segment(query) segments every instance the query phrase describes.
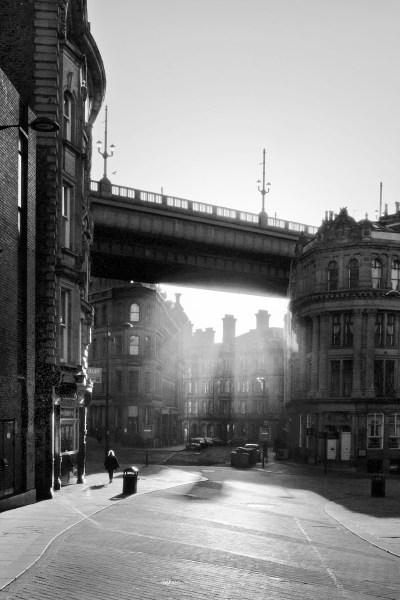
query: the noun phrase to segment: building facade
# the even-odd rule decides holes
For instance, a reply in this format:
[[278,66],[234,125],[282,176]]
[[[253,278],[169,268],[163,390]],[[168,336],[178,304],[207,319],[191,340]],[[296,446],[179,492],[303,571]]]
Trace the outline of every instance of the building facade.
[[225,315],[223,322],[223,339],[221,343],[214,343],[215,332],[212,328],[194,331],[186,355],[183,404],[181,409],[183,434],[185,439],[200,436],[219,438],[224,444],[234,438],[246,437],[250,442],[260,442],[260,427],[268,428],[271,442],[283,433],[283,401],[284,397],[283,376],[284,370],[283,329],[269,327],[269,313],[261,310],[256,315],[256,328],[237,337],[235,332],[236,320],[233,315]]
[[95,322],[90,357],[91,366],[102,370],[102,382],[94,385],[93,399],[89,411],[89,431],[106,444],[116,442],[134,446],[147,444],[155,447],[172,445],[181,441],[179,410],[182,395],[183,347],[185,332],[190,325],[180,302],[180,294],[176,295],[175,303],[166,300],[165,296],[157,286],[148,284],[120,282],[107,280],[94,280],[91,289],[90,299],[95,311]]
[[0,300],[2,308],[0,315],[1,346],[0,359],[0,510],[34,501],[36,497],[34,474],[35,462],[34,429],[35,349],[35,252],[36,226],[36,134],[27,125],[35,117],[4,73],[0,70],[0,126],[14,125],[18,126],[0,130],[0,186],[2,201],[0,215],[1,245],[0,262]]
[[85,0],[69,0],[25,2],[16,3],[11,0],[3,0],[0,5],[0,65],[20,95],[21,101],[39,117],[44,116],[59,124],[60,129],[36,132],[36,246],[35,251],[36,283],[36,380],[35,392],[36,480],[37,495],[41,498],[51,497],[54,490],[59,489],[63,473],[62,456],[71,451],[78,481],[83,482],[85,473],[85,407],[90,400],[91,385],[86,373],[92,313],[88,298],[89,262],[92,227],[88,202],[92,125],[100,109],[105,91],[105,75],[102,60],[90,31]]
[[289,443],[292,452],[312,462],[326,460],[359,463],[369,471],[386,470],[400,464],[400,390],[399,371],[400,349],[400,213],[397,204],[395,215],[386,215],[374,224],[366,219],[357,223],[343,208],[338,215],[327,214],[314,239],[299,243],[291,274],[290,291],[290,316],[288,320],[290,352],[288,379],[290,386],[287,408],[288,412]]

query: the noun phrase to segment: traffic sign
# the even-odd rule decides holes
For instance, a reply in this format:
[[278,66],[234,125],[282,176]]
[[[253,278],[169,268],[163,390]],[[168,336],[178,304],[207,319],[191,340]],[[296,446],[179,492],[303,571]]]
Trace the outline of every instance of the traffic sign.
[[87,367],[89,368],[87,369],[88,377],[91,379],[92,383],[102,383],[102,368]]

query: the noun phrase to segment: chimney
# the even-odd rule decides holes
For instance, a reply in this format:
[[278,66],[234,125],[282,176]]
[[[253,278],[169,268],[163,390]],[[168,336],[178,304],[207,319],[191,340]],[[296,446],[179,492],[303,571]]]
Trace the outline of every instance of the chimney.
[[180,299],[182,294],[180,293],[175,293],[175,303],[177,306],[180,305]]
[[400,202],[395,202],[395,209],[396,213],[399,213],[400,211]]
[[236,320],[234,316],[235,315],[226,315],[223,319],[223,343],[227,343],[232,342],[235,338],[235,328]]
[[269,330],[269,323],[270,315],[267,310],[259,310],[257,314],[256,315],[256,327],[257,331],[265,332]]

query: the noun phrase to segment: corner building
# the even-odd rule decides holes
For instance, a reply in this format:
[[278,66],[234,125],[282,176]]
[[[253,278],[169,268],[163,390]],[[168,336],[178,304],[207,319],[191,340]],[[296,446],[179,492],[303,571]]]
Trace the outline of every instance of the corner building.
[[[175,304],[168,300],[157,285],[102,279],[94,279],[91,288],[90,300],[95,310],[95,323],[90,355],[90,367],[102,369],[102,382],[94,384],[93,398],[88,415],[89,433],[98,437],[98,441],[107,445],[106,432],[110,443],[116,442],[133,446],[147,445],[156,447],[173,445],[181,441],[179,410],[182,400],[184,349],[184,340],[192,328],[180,302],[180,294],[176,294]],[[151,430],[151,436],[146,440],[146,430]]]
[[85,474],[85,424],[86,408],[91,396],[91,383],[87,376],[88,351],[93,311],[88,301],[90,250],[93,229],[90,215],[89,194],[92,125],[100,109],[105,91],[105,74],[102,60],[90,31],[85,0],[46,0],[26,1],[2,0],[0,4],[0,66],[20,96],[21,102],[32,110],[37,117],[47,116],[60,125],[59,131],[36,132],[36,326],[35,402],[36,490],[39,498],[48,498],[60,487],[63,468],[62,458],[68,450],[73,458],[76,481],[83,482]]
[[363,221],[357,222],[343,208],[338,215],[327,214],[315,237],[310,241],[302,238],[298,244],[290,281],[290,312],[288,320],[289,366],[289,387],[287,399],[289,442],[291,453],[311,462],[324,460],[364,465],[369,472],[384,471],[400,463],[400,391],[399,370],[400,348],[400,213],[396,203],[396,214],[383,216],[378,222]]

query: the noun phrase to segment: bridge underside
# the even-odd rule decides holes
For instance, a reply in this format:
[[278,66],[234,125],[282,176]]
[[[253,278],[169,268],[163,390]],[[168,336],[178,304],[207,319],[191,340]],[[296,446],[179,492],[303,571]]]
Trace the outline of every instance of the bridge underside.
[[286,297],[291,257],[270,254],[266,257],[258,252],[238,250],[233,247],[201,243],[180,239],[169,240],[161,236],[147,235],[142,232],[132,232],[96,224],[94,242],[91,253],[92,261],[91,274],[95,277],[103,277],[128,281],[132,280],[148,283],[183,285],[213,290],[228,291],[238,293]]

